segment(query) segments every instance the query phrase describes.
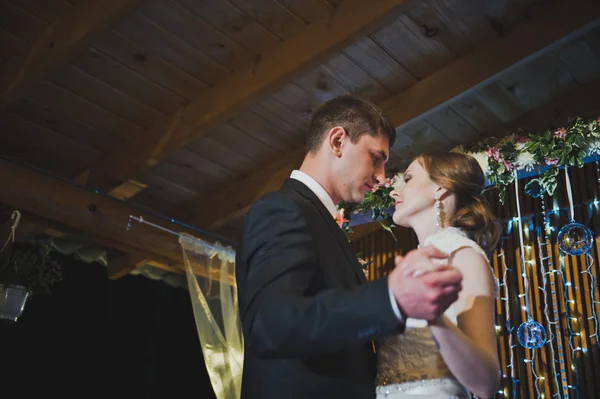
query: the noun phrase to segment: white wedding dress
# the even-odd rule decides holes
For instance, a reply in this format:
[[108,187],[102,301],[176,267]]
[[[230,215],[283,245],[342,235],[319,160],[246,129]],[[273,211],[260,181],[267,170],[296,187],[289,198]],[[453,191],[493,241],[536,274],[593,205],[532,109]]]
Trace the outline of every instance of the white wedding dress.
[[[378,356],[377,385],[377,399],[408,399],[412,398],[449,399],[466,399],[471,397],[467,389],[455,379],[445,363],[439,351],[436,343],[425,320],[407,319],[405,333],[396,336],[388,337],[379,341]],[[450,256],[459,249],[469,247],[487,257],[482,248],[476,243],[468,238],[464,232],[457,228],[443,228],[426,240],[423,246],[432,245]],[[451,305],[444,315],[456,325],[457,319],[456,310]]]

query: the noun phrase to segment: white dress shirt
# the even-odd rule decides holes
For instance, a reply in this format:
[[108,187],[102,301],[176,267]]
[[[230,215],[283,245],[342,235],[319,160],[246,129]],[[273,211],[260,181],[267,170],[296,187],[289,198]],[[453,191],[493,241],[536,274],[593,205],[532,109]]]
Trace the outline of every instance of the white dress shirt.
[[[290,178],[300,181],[308,187],[320,200],[330,213],[335,220],[338,212],[336,206],[328,193],[316,180],[307,174],[299,170],[295,170],[291,173]],[[396,300],[390,286],[388,286],[389,295],[393,311],[400,322],[405,321],[400,311]]]

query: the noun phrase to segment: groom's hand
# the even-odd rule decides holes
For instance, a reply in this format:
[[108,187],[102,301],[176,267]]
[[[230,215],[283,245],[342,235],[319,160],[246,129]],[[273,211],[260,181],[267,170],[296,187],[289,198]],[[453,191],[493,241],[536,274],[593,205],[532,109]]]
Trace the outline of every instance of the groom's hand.
[[435,263],[433,259],[444,259],[448,256],[432,247],[410,251],[406,257],[396,257],[396,268],[388,275],[388,283],[391,288],[400,309],[405,317],[427,320],[434,320],[441,316],[450,305],[457,300],[461,288],[462,275],[457,269],[447,266],[441,266]]

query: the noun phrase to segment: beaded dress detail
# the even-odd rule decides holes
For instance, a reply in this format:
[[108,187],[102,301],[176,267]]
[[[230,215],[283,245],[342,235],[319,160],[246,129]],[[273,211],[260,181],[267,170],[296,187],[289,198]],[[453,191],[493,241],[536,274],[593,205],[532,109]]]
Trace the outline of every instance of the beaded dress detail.
[[[377,385],[377,399],[387,398],[392,399],[425,397],[435,399],[466,399],[471,397],[467,390],[455,379],[443,360],[436,343],[425,320],[407,319],[405,333],[395,336],[388,337],[379,341],[378,356]],[[425,241],[424,246],[432,245],[451,257],[459,249],[468,247],[473,249],[487,258],[486,254],[478,244],[468,238],[464,231],[451,227],[443,229],[431,236]],[[450,306],[444,314],[450,320],[455,324],[457,323],[456,309]]]

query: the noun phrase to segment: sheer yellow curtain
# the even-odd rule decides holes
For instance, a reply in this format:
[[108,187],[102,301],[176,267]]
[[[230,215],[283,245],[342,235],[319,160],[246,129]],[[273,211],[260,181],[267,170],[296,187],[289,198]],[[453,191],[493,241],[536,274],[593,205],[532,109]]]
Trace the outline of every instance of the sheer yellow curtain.
[[231,247],[226,247],[218,243],[208,243],[187,234],[181,234],[179,240],[182,247],[186,274],[199,338],[208,372],[217,399],[240,399],[243,360],[243,342],[234,274],[235,270],[235,253]]

